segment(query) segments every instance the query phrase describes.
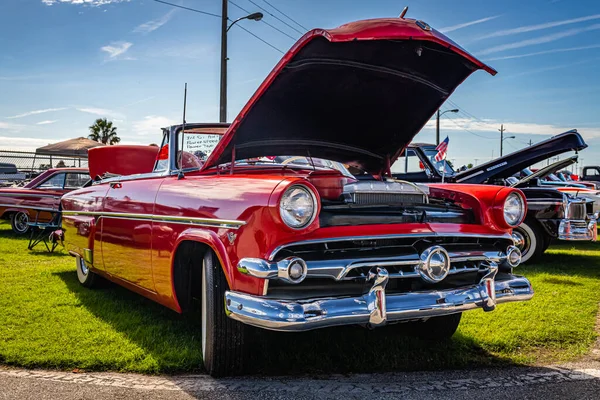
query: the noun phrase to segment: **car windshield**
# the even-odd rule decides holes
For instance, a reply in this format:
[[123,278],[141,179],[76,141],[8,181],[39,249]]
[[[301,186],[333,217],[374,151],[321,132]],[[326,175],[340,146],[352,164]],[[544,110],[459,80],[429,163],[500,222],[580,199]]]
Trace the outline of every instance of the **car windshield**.
[[349,177],[353,177],[354,176],[344,164],[335,161],[317,158],[301,156],[267,156],[236,161],[236,165],[276,164],[281,165],[297,166],[321,169],[331,169],[340,171],[343,174]]
[[564,180],[559,178],[559,177],[554,174],[549,174],[547,178],[548,180],[560,182],[560,181],[564,181]]
[[430,148],[423,148],[423,151],[429,160],[436,170],[441,174],[450,175],[454,175],[455,173],[454,169],[450,165],[445,159],[440,161],[436,161],[435,157],[439,152],[432,147]]

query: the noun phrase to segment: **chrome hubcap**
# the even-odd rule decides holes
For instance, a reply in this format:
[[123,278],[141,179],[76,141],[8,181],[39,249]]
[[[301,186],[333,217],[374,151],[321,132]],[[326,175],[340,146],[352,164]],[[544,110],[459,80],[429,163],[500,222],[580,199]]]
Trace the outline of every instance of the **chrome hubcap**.
[[14,220],[14,228],[20,232],[24,232],[28,227],[28,215],[22,212],[20,212],[15,215]]
[[88,269],[83,258],[80,258],[80,268],[83,275],[87,275],[88,273]]
[[512,235],[516,247],[520,250],[523,255],[527,253],[529,249],[530,245],[530,243],[527,237],[524,233],[520,231],[514,230]]

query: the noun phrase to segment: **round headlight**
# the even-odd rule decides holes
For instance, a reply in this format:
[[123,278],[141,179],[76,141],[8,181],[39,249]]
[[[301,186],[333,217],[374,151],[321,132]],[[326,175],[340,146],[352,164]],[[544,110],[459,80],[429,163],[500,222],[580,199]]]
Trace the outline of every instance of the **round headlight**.
[[317,203],[313,193],[306,187],[299,185],[293,185],[284,192],[279,205],[280,214],[285,224],[292,228],[297,229],[303,228],[309,225],[314,219],[316,215]]
[[517,226],[521,221],[524,216],[524,203],[522,197],[515,193],[511,193],[506,199],[504,205],[504,218],[507,224],[511,226]]

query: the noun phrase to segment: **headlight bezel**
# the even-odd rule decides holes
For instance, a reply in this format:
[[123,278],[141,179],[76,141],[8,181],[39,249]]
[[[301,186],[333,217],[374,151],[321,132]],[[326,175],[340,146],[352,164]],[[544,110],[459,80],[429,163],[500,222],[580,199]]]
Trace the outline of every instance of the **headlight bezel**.
[[[520,225],[524,219],[526,215],[526,206],[525,199],[520,194],[516,192],[512,192],[506,197],[502,206],[502,213],[505,223],[512,228],[516,227]],[[507,213],[506,209],[507,203],[511,200],[516,198],[519,202],[520,208],[520,214],[518,218],[513,222],[507,218]]]
[[[305,229],[311,225],[315,220],[318,214],[319,204],[316,196],[313,190],[311,190],[308,186],[301,184],[295,184],[291,185],[283,191],[278,203],[278,208],[279,216],[281,220],[285,225],[287,227],[293,230],[301,230]],[[305,222],[300,225],[296,225],[290,224],[284,215],[284,210],[283,203],[289,193],[297,189],[299,189],[308,194],[312,202],[312,214],[310,218]]]

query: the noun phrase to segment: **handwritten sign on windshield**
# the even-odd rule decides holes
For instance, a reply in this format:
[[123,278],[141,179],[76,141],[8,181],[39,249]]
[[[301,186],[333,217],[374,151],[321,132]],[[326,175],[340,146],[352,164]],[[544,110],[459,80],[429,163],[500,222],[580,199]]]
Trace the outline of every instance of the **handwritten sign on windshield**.
[[212,152],[220,140],[222,136],[217,134],[190,134],[186,133],[184,141],[184,151],[192,153],[205,160]]

